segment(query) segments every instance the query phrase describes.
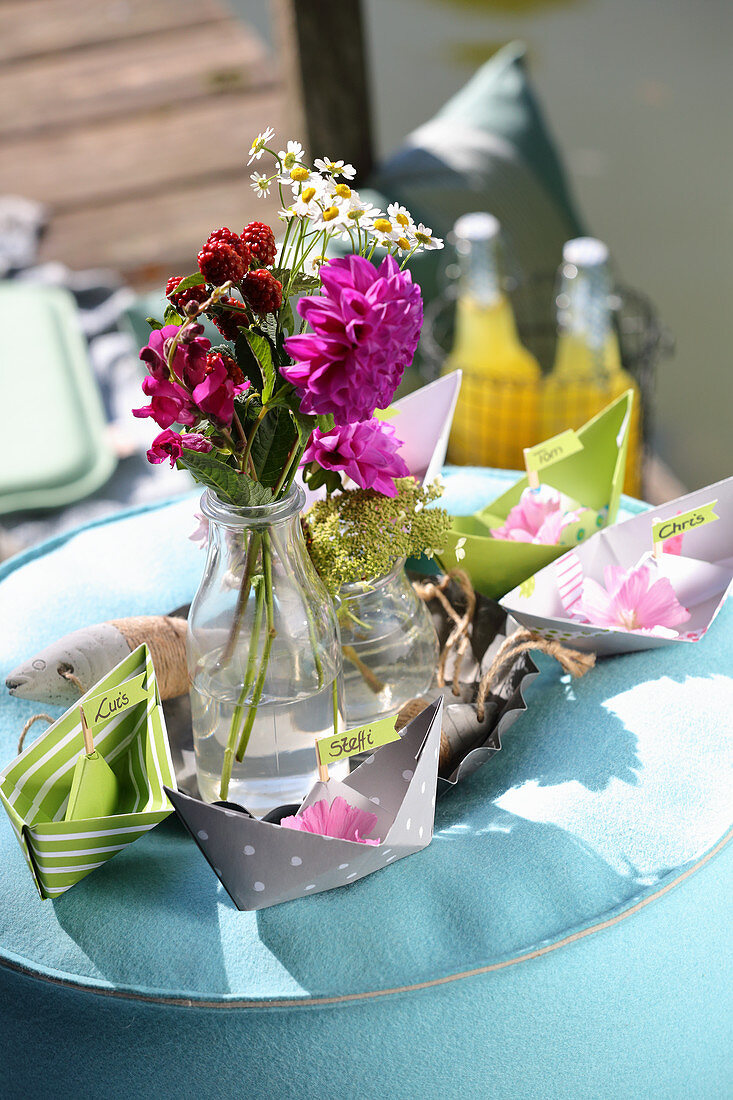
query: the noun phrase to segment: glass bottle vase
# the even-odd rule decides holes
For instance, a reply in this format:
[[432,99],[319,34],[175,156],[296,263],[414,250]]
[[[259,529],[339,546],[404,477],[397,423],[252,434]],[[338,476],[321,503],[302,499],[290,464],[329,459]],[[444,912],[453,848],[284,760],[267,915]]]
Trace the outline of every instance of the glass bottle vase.
[[438,638],[429,612],[414,590],[405,571],[405,558],[400,558],[386,576],[368,581],[346,584],[340,589],[338,614],[344,663],[343,668],[345,717],[348,728],[365,724],[396,712],[408,700],[429,690],[435,672],[439,651]]
[[[211,489],[205,492],[200,503],[209,525],[208,550],[204,574],[189,613],[187,646],[197,778],[201,797],[206,801],[231,800],[260,818],[277,806],[300,801],[317,777],[315,739],[332,734],[339,719],[342,662],[335,608],[308,555],[299,520],[304,491],[295,485],[280,502],[260,506],[235,508],[222,502]],[[348,761],[329,769],[334,778],[343,778],[348,770]]]

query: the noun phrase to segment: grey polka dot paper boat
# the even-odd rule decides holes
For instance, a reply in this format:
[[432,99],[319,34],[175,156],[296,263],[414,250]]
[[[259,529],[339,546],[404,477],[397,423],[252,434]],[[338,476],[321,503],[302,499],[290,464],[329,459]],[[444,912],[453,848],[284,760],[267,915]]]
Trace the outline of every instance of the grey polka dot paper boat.
[[256,910],[347,885],[426,847],[432,839],[443,701],[442,697],[412,720],[401,733],[400,739],[380,747],[343,781],[317,782],[304,800],[303,807],[323,798],[345,797],[352,805],[367,807],[378,816],[372,831],[381,840],[375,845],[286,828],[221,805],[209,804],[172,789],[166,792],[177,813],[238,909]]

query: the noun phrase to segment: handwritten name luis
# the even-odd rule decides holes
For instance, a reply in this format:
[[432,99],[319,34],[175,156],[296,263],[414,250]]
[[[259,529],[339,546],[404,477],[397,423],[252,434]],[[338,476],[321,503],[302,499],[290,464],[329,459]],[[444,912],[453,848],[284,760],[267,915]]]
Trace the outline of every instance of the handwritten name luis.
[[130,699],[125,691],[121,691],[115,695],[105,695],[100,698],[95,716],[93,720],[95,724],[111,717],[116,713],[126,708],[130,704]]

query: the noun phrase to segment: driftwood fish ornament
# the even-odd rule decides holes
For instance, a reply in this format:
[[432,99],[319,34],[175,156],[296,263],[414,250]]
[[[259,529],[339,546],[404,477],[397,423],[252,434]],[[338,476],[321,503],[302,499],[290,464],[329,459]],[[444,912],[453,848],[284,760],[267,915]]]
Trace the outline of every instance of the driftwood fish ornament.
[[10,694],[19,698],[67,707],[88,690],[141,644],[148,646],[155,668],[161,699],[171,699],[188,692],[188,684],[185,649],[187,623],[184,618],[169,616],[137,616],[93,625],[70,633],[13,670],[6,679],[5,684]]

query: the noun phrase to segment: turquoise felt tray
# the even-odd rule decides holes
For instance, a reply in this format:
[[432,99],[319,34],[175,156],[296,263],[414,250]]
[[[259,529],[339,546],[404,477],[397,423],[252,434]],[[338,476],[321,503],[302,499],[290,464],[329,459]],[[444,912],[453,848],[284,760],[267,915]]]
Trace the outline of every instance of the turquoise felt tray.
[[0,514],[31,509],[61,507],[89,495],[109,478],[117,462],[107,438],[105,413],[79,325],[77,308],[71,295],[61,288],[6,282],[0,284],[0,315],[4,329],[0,353],[0,371],[3,419],[3,460],[0,466]]

